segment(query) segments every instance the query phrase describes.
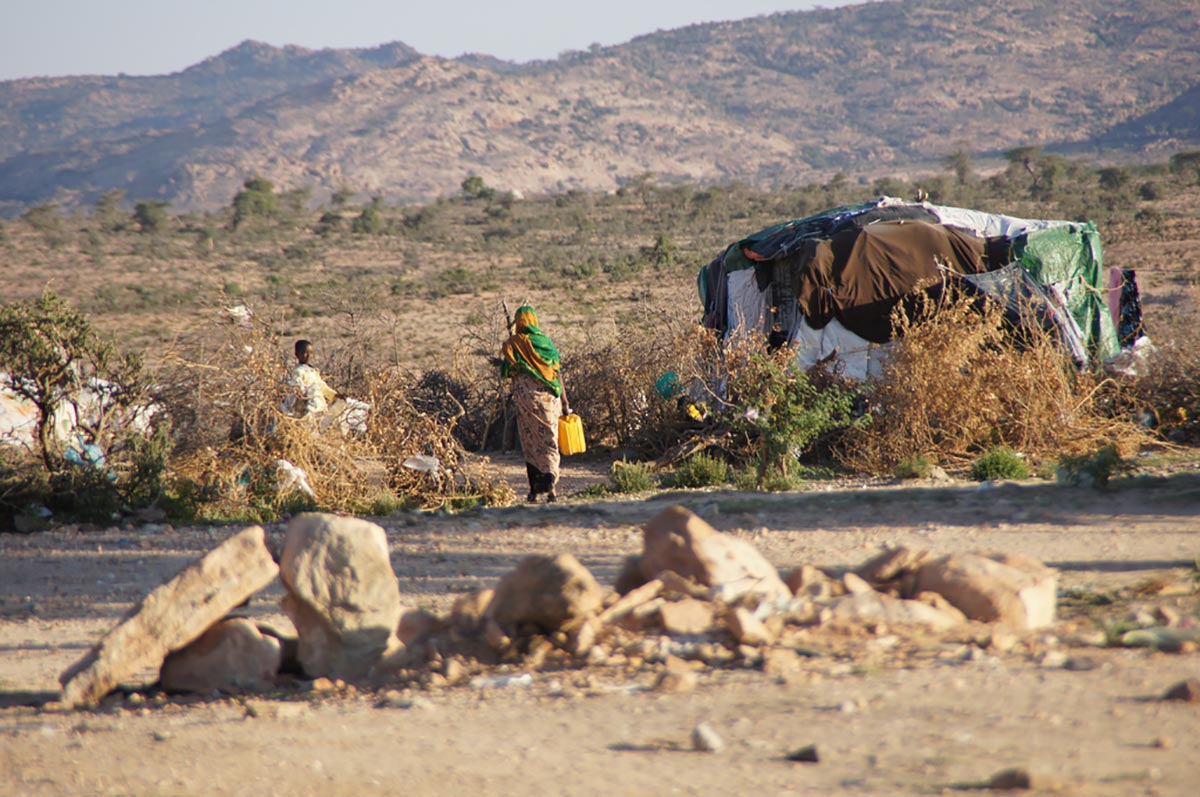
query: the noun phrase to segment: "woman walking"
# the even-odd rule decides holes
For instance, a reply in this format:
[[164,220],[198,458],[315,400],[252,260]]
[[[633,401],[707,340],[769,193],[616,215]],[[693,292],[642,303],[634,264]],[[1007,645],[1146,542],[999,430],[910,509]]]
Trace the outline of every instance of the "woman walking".
[[549,502],[555,502],[560,460],[558,428],[560,416],[570,413],[560,375],[560,355],[550,338],[541,331],[535,311],[531,306],[522,306],[516,311],[513,333],[502,346],[501,376],[513,379],[512,394],[516,403],[518,428],[527,468],[530,490],[527,500],[535,503],[539,494],[545,493]]

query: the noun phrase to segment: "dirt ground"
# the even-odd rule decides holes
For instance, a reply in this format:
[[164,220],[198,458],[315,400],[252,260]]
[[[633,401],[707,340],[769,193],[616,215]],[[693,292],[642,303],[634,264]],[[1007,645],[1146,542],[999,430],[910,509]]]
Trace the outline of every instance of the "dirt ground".
[[[569,496],[557,505],[484,510],[458,515],[401,515],[383,518],[405,604],[444,612],[457,593],[489,586],[530,552],[572,552],[604,583],[612,583],[622,557],[640,550],[640,525],[665,506],[678,502],[757,547],[783,571],[803,563],[852,568],[884,545],[903,545],[947,552],[985,549],[1028,554],[1060,572],[1060,621],[1052,628],[1024,635],[1007,652],[988,645],[990,630],[978,624],[943,636],[883,628],[853,633],[814,629],[801,671],[775,675],[744,661],[699,670],[699,686],[689,693],[653,691],[658,666],[650,658],[578,669],[535,671],[509,666],[477,676],[532,675],[529,684],[317,691],[298,681],[269,694],[167,698],[148,688],[153,672],[92,711],[53,711],[40,706],[55,696],[57,674],[82,655],[137,599],[239,528],[146,526],[88,530],[64,528],[33,535],[0,535],[0,794],[289,794],[817,794],[828,796],[954,793],[1013,765],[1030,769],[1042,793],[1101,795],[1194,795],[1200,771],[1200,705],[1158,699],[1169,686],[1200,675],[1200,654],[1083,645],[1100,624],[1165,607],[1184,616],[1200,614],[1194,567],[1200,548],[1200,462],[1180,473],[1140,477],[1103,492],[1037,483],[816,484],[806,492],[766,495],[721,491],[593,500]],[[563,492],[574,493],[604,480],[608,462],[568,460]],[[276,585],[251,599],[248,615],[290,631]],[[693,752],[690,734],[706,721],[726,743],[719,753]],[[515,457],[498,461],[521,495],[523,471]],[[786,754],[816,744],[819,762],[795,764]],[[281,523],[267,529],[276,541],[284,531]]]

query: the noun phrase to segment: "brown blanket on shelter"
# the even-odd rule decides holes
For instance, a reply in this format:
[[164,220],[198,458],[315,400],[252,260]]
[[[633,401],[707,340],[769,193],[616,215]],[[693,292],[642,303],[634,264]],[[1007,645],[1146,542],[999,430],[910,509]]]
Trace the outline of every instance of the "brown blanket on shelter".
[[878,222],[839,233],[828,239],[814,239],[807,242],[795,259],[797,300],[801,311],[814,329],[821,329],[835,317],[849,330],[871,342],[884,343],[892,338],[891,312],[904,298],[915,294],[918,287],[940,286],[943,276],[938,265],[956,273],[979,273],[1005,264],[987,264],[988,241],[959,229],[922,221]]

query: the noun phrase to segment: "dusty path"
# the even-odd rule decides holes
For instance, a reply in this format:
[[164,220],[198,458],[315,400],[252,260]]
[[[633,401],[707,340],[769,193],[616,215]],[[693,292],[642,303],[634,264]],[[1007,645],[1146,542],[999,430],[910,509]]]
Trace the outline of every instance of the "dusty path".
[[[1200,614],[1196,593],[1187,594],[1200,548],[1200,476],[1181,474],[1102,493],[1043,484],[846,487],[780,495],[710,492],[480,511],[457,516],[384,517],[405,603],[443,611],[457,593],[490,585],[529,552],[570,551],[609,584],[622,558],[640,548],[639,526],[665,504],[684,503],[721,529],[751,541],[782,570],[803,563],[849,568],[889,543],[943,551],[990,549],[1029,554],[1061,570],[1061,622],[1051,630],[1025,636],[1007,653],[989,649],[982,626],[942,637],[887,632],[816,639],[825,655],[805,660],[801,671],[781,676],[738,666],[702,671],[698,690],[681,695],[646,691],[657,673],[650,663],[533,673],[532,685],[477,689],[466,685],[398,694],[304,691],[300,685],[248,701],[244,697],[187,701],[115,696],[96,712],[57,713],[16,706],[55,690],[55,679],[138,598],[237,528],[150,528],[0,536],[0,705],[0,794],[443,794],[472,792],[484,794],[931,794],[978,781],[1007,766],[1024,765],[1069,793],[1193,795],[1200,770],[1200,707],[1155,699],[1171,684],[1200,674],[1200,654],[1072,646],[1073,636],[1141,608]],[[692,727],[708,721],[728,745],[716,755],[689,752]],[[287,628],[274,587],[252,599],[249,614]],[[815,742],[821,762],[801,765],[783,760],[788,751]],[[602,480],[605,469],[579,468],[574,478]]]

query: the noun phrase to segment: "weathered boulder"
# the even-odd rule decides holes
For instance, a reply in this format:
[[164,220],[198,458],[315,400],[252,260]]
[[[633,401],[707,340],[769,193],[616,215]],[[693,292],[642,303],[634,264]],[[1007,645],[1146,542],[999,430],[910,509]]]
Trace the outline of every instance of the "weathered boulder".
[[664,632],[673,636],[683,636],[704,634],[710,630],[713,624],[715,614],[713,605],[707,602],[689,598],[665,602],[657,609]]
[[960,613],[943,610],[918,601],[898,599],[884,593],[872,592],[851,593],[836,599],[822,612],[822,623],[837,625],[860,625],[867,622],[884,623],[890,626],[917,625],[944,631],[965,621]]
[[487,589],[464,594],[456,597],[451,608],[450,623],[466,632],[472,632],[478,630],[486,615],[486,611],[494,596],[493,590]]
[[281,667],[283,651],[281,641],[271,634],[263,634],[255,623],[245,618],[231,618],[219,622],[186,647],[169,655],[163,663],[160,673],[160,687],[169,692],[190,692],[233,691],[241,689],[261,689],[271,686]]
[[590,572],[571,554],[561,554],[557,556],[532,555],[523,559],[515,569],[500,579],[486,614],[508,632],[550,633],[576,625],[599,611],[603,602],[603,590]]
[[230,611],[268,584],[279,571],[265,544],[262,527],[251,527],[231,537],[149,594],[135,607],[85,656],[59,676],[63,687],[62,702],[69,706],[95,703],[126,679],[145,669],[158,670],[169,653],[184,648]]
[[901,547],[885,549],[855,569],[855,574],[871,584],[877,586],[897,579],[906,573],[916,571],[931,555],[924,549],[910,549]]
[[743,607],[737,607],[729,614],[727,619],[729,630],[739,644],[754,646],[761,646],[770,644],[776,639],[776,632],[770,628],[751,611]]
[[397,637],[402,644],[406,646],[418,643],[441,630],[444,623],[437,615],[422,609],[412,609],[403,611],[397,627]]
[[828,600],[840,593],[835,582],[824,572],[812,565],[805,564],[789,573],[785,580],[785,584],[795,596],[824,601]]
[[403,611],[397,580],[390,562],[386,532],[376,524],[360,519],[317,513],[299,514],[289,523],[280,562],[280,575],[287,592],[281,605],[298,630],[298,658],[306,675],[350,679],[364,676],[387,649],[400,645],[395,634]]
[[656,516],[644,527],[643,540],[644,549],[640,561],[641,572],[648,581],[668,569],[710,587],[714,598],[731,603],[744,595],[752,594],[772,601],[785,602],[792,597],[792,593],[780,578],[778,572],[753,546],[738,538],[722,534],[684,507],[674,505]]
[[875,590],[866,580],[852,572],[848,572],[843,575],[842,580],[843,586],[847,594],[871,593]]
[[1046,626],[1055,622],[1057,579],[1055,571],[1027,557],[1001,556],[966,553],[945,556],[925,562],[916,572],[916,591],[928,591],[940,594],[972,620],[1001,623],[1017,629],[1028,630]]
[[649,579],[642,574],[641,555],[631,555],[624,558],[613,586],[615,591],[620,595],[626,594],[645,584]]

